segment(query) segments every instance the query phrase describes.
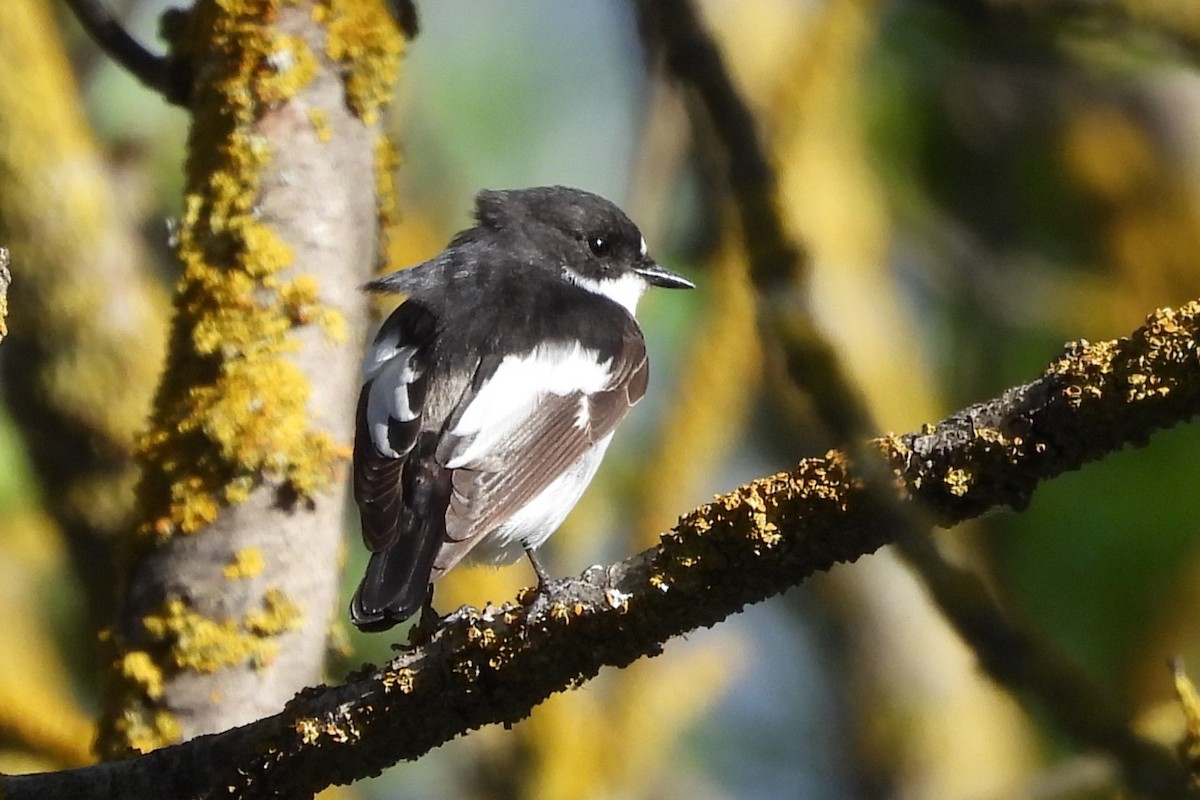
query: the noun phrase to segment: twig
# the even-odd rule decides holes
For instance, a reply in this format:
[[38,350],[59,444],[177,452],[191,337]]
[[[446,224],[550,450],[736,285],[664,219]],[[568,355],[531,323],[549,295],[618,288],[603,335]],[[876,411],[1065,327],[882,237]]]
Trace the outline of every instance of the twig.
[[100,0],[66,0],[67,4],[92,39],[119,64],[146,86],[162,94],[167,101],[176,105],[186,105],[190,94],[191,84],[190,71],[184,63],[167,57],[153,54],[127,32]]

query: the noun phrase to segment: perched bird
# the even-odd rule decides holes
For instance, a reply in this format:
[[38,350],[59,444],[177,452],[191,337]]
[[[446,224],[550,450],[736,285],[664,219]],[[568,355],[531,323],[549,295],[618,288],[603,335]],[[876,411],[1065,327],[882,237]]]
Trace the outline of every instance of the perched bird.
[[354,491],[370,561],[350,607],[352,622],[362,630],[383,630],[405,620],[432,600],[432,584],[463,560],[496,564],[511,563],[527,552],[542,587],[548,578],[533,552],[560,526],[593,477],[618,423],[647,390],[648,364],[643,335],[632,314],[647,287],[692,288],[690,281],[655,264],[638,229],[616,205],[586,191],[557,186],[481,193],[476,197],[476,226],[458,233],[438,257],[372,281],[364,289],[408,296],[381,327],[365,357],[354,448]]

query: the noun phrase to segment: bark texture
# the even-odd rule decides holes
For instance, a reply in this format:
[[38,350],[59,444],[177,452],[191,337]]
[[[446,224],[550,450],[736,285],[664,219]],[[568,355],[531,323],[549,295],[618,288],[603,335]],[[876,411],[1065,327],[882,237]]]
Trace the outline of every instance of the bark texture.
[[390,208],[390,147],[380,132],[377,119],[396,75],[402,40],[383,2],[205,2],[195,5],[174,35],[175,58],[185,58],[196,81],[189,95],[193,114],[184,213],[177,236],[184,277],[177,291],[167,364],[149,431],[140,447],[139,525],[130,542],[125,600],[113,638],[112,680],[100,736],[103,754],[115,757],[234,727],[276,711],[299,689],[322,677],[328,623],[336,607],[345,483],[365,307],[356,289],[376,267],[379,220]]

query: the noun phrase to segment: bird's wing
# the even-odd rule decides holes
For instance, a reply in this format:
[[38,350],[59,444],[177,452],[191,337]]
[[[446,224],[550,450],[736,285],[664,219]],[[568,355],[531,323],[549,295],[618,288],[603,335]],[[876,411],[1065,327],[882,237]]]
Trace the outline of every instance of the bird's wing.
[[428,387],[429,349],[435,332],[435,321],[430,313],[419,304],[409,301],[400,306],[385,322],[363,361],[364,383],[359,400],[353,458],[354,470],[354,495],[360,509],[364,542],[371,551],[378,552],[394,545],[399,539],[411,512],[404,500],[404,468],[417,442]]
[[452,489],[452,473],[435,460],[439,424],[427,424],[431,352],[436,332],[436,320],[429,310],[411,298],[387,319],[364,361],[364,384],[359,400],[354,450],[354,493],[361,515],[363,540],[372,554],[350,607],[351,619],[362,630],[383,630],[409,617],[425,603],[433,565],[445,537],[445,516]]
[[644,395],[648,380],[648,364],[641,330],[629,318],[614,354],[605,356],[578,343],[551,342],[540,344],[527,353],[482,360],[472,389],[449,420],[436,456],[441,464],[454,471],[452,491],[446,517],[446,543],[438,557],[438,568],[444,570],[460,559],[483,536],[507,520],[572,465],[597,442],[609,435],[633,405]]

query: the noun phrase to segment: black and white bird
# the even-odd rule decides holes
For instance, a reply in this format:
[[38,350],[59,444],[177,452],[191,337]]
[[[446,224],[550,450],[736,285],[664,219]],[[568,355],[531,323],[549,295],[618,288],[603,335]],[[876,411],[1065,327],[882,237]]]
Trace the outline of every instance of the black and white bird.
[[528,553],[542,586],[548,578],[533,553],[559,527],[591,481],[620,421],[646,391],[649,371],[643,333],[632,315],[647,287],[692,288],[691,282],[653,262],[638,228],[617,206],[592,193],[560,186],[480,193],[476,199],[476,226],[458,233],[438,257],[365,284],[368,291],[406,294],[407,298],[385,321],[365,357],[354,448],[354,492],[371,561],[350,606],[352,622],[362,630],[383,630],[407,619],[431,600],[432,584],[463,560],[504,565]]

